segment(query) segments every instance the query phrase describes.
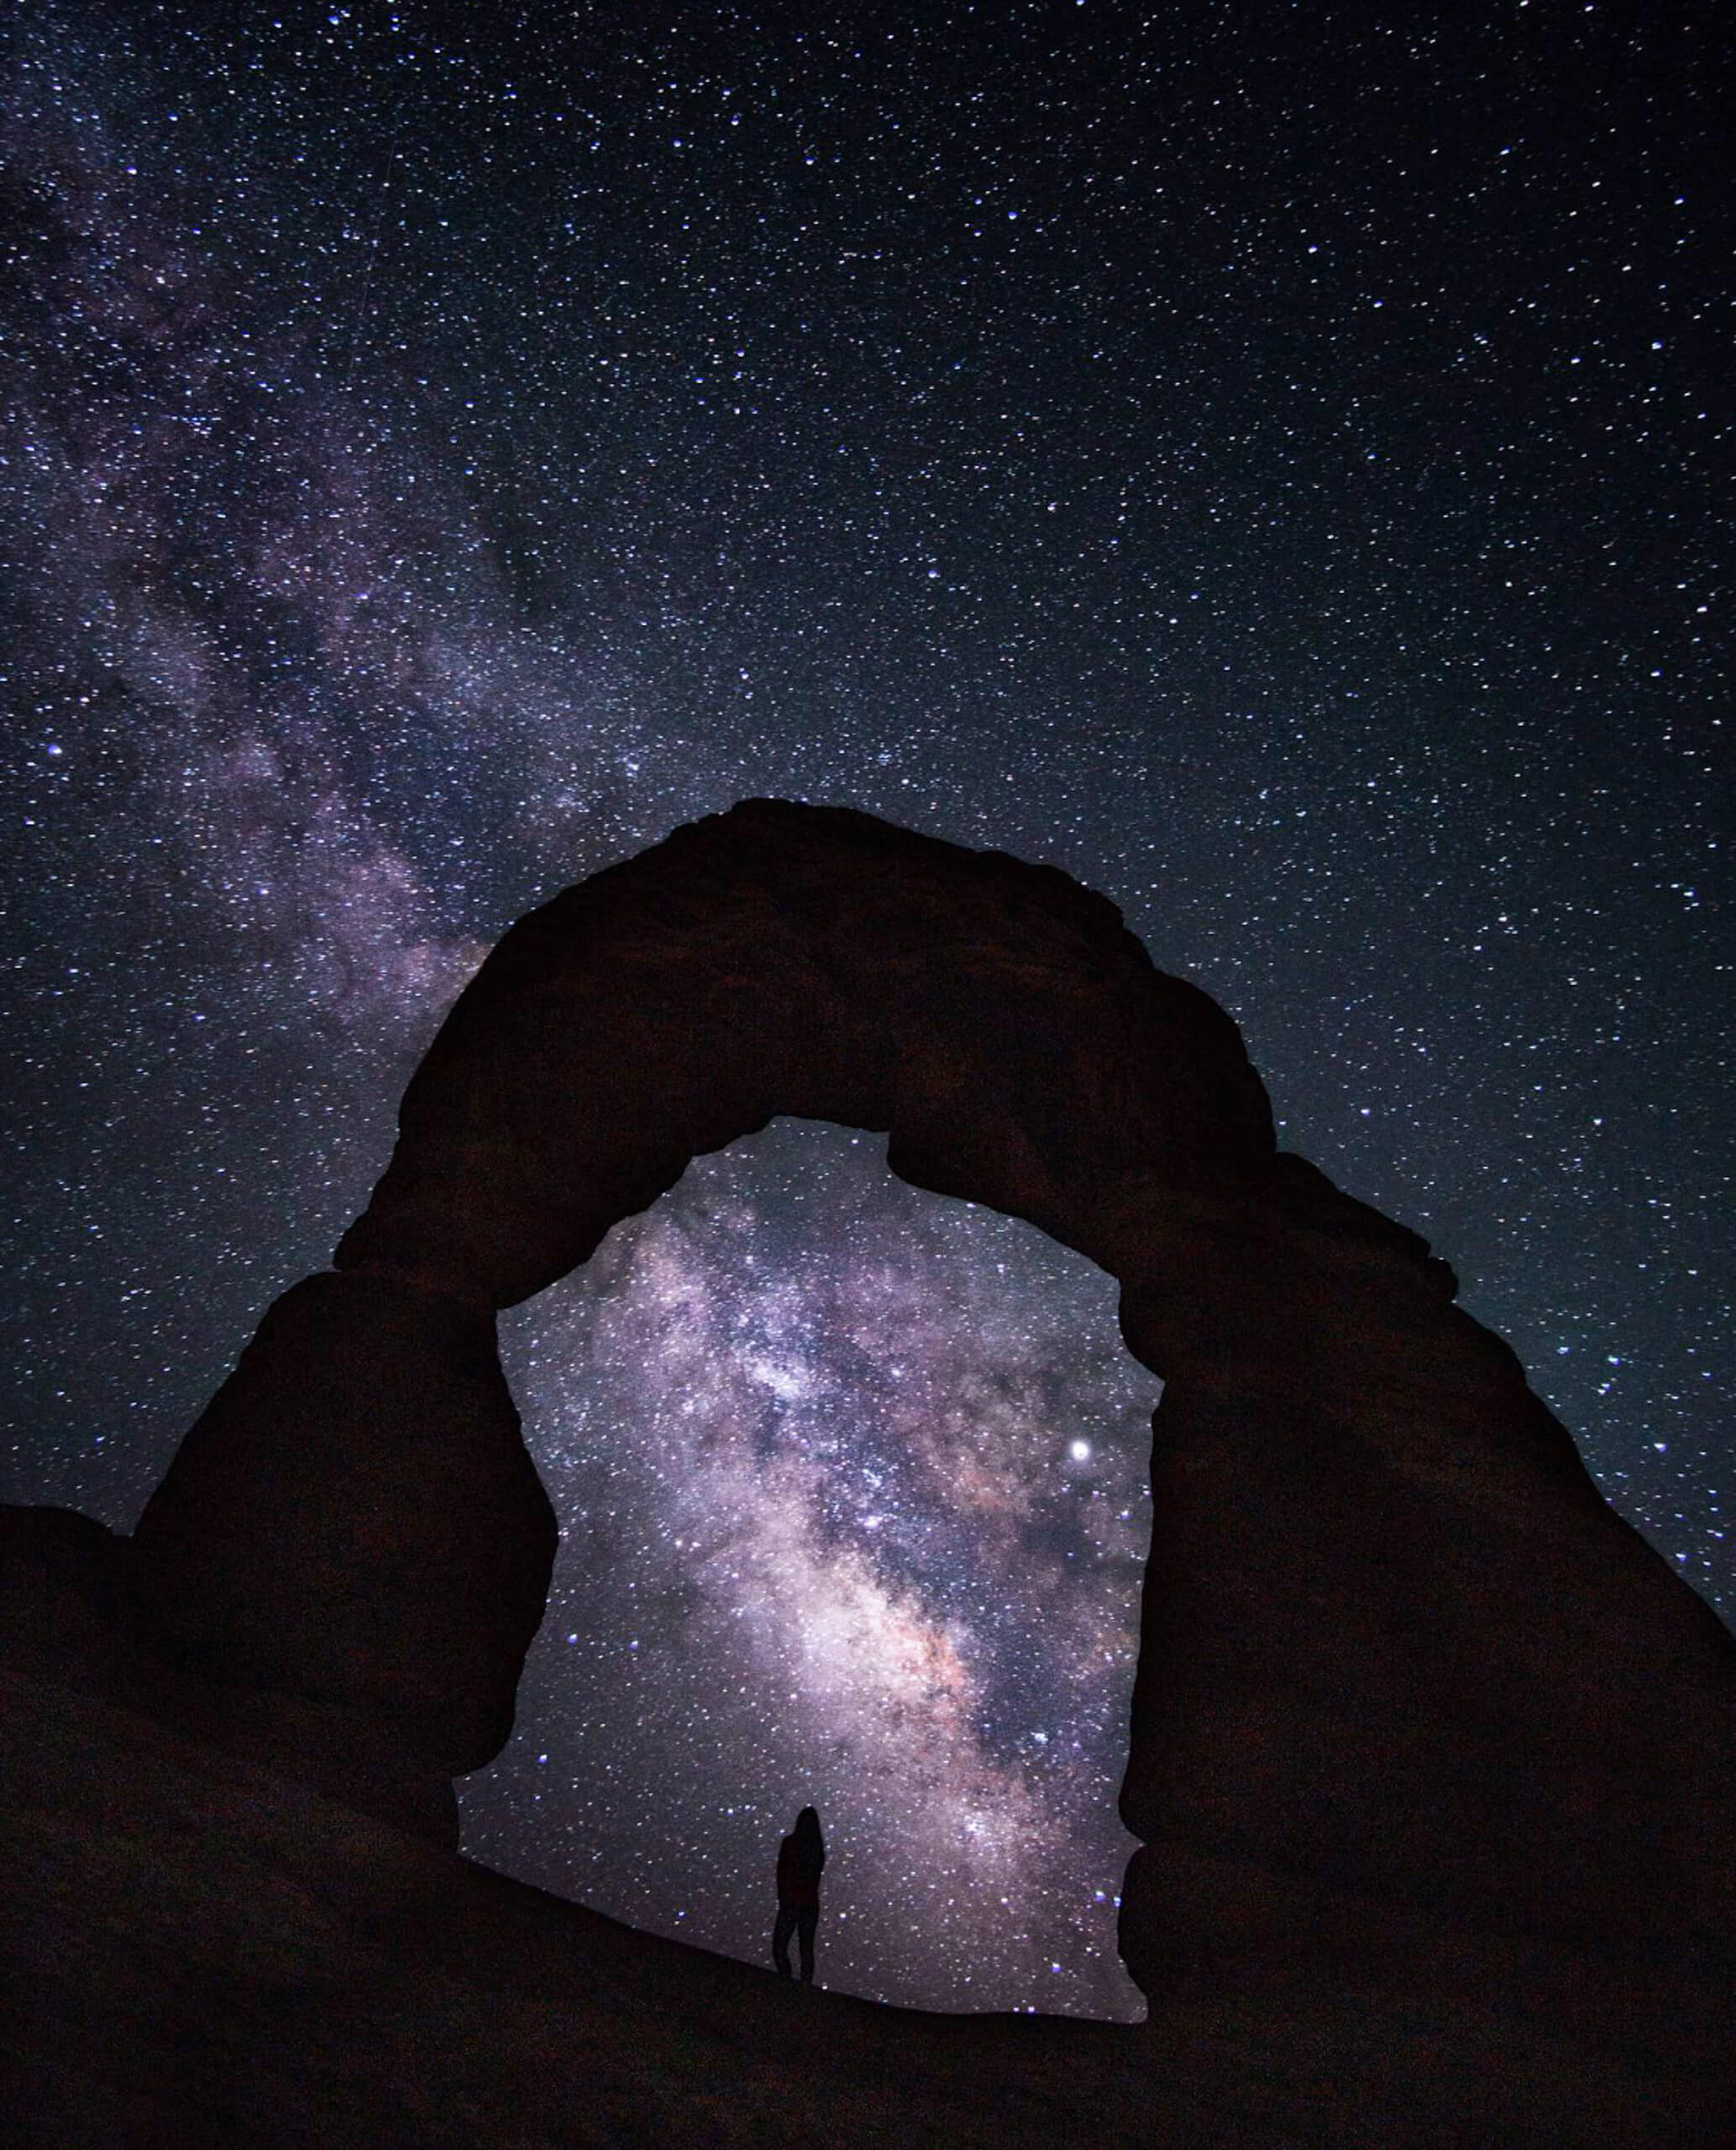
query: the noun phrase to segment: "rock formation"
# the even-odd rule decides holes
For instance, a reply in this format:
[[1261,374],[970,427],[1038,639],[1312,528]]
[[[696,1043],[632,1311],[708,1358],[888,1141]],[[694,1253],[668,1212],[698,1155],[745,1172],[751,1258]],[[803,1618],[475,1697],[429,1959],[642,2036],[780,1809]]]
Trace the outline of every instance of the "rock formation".
[[[561,895],[509,931],[460,999],[408,1088],[390,1167],[326,1273],[281,1298],[172,1464],[138,1527],[125,1593],[144,1654],[169,1679],[299,1729],[250,1750],[393,1818],[429,1812],[427,1786],[497,1752],[548,1581],[556,1534],[495,1356],[492,1317],[584,1262],[611,1226],[673,1186],[691,1159],[790,1113],[889,1132],[889,1164],[908,1182],[1025,1218],[1117,1277],[1127,1346],[1167,1383],[1154,1425],[1152,1536],[1122,1813],[1139,1839],[1122,1906],[1122,1953],[1161,2026],[1204,2009],[1268,2010],[1273,2025],[1328,1994],[1371,2010],[1503,2011],[1597,2054],[1617,2015],[1704,2116],[1707,2063],[1736,1966],[1736,1834],[1724,1810],[1736,1754],[1736,1646],[1704,1605],[1606,1504],[1508,1347],[1455,1307],[1453,1276],[1422,1242],[1275,1148],[1268,1104],[1231,1022],[1198,990],[1156,972],[1110,905],[1054,871],[936,842],[849,812],[759,800],[695,826]],[[349,1793],[328,1741],[317,1772],[303,1761],[313,1723],[367,1726],[368,1783]]]

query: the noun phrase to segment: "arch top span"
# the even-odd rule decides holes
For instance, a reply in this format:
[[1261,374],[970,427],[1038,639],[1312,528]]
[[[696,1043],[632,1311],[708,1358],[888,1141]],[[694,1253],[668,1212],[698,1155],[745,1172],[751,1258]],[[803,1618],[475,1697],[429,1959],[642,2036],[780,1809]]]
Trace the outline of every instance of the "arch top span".
[[890,1168],[915,1184],[1015,1214],[1094,1257],[1131,1188],[1191,1193],[1256,1177],[1273,1156],[1271,1109],[1233,1024],[1204,993],[1157,971],[1113,905],[1053,868],[923,836],[852,810],[757,799],[678,831],[664,842],[564,892],[511,928],[459,999],[403,1099],[399,1146],[366,1212],[343,1238],[336,1262],[499,1307],[526,1298],[585,1260],[611,1225],[666,1192],[690,1161],[788,1114],[889,1132]]
[[453,1774],[485,1764],[507,1737],[520,1667],[543,1607],[558,1534],[495,1353],[494,1314],[581,1263],[615,1221],[653,1203],[690,1160],[788,1113],[889,1131],[891,1167],[915,1184],[1007,1210],[1083,1251],[1120,1279],[1123,1336],[1167,1384],[1152,1458],[1153,1529],[1121,1812],[1141,1841],[1122,1899],[1122,1954],[1147,1992],[1356,1979],[1519,1990],[1548,1950],[1654,1958],[1702,1947],[1736,1968],[1736,1862],[1705,1855],[1723,1839],[1712,1807],[1736,1770],[1736,1651],[1711,1612],[1605,1503],[1507,1346],[1455,1307],[1452,1273],[1418,1239],[1274,1149],[1270,1108],[1233,1023],[1198,988],[1157,972],[1111,905],[1054,869],[958,847],[841,809],[752,800],[567,891],[511,928],[459,1000],[407,1089],[391,1162],[328,1272],[283,1296],[186,1440],[142,1517],[134,1544],[139,1625],[155,1647],[210,1677],[383,1728],[422,1769]]

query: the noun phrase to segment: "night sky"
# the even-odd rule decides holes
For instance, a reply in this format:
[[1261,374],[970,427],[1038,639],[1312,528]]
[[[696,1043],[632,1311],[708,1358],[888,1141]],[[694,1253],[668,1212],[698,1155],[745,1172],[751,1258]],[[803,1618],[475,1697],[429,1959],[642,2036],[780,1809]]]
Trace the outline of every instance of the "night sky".
[[[386,1159],[401,1084],[483,952],[522,910],[694,817],[756,794],[856,805],[937,836],[1056,863],[1117,901],[1160,965],[1203,984],[1241,1024],[1291,1147],[1436,1244],[1575,1435],[1608,1496],[1716,1606],[1736,1610],[1729,1435],[1730,934],[1728,73],[1696,8],[1019,5],[878,9],[158,6],[13,9],[3,69],[0,436],[8,1182],[2,1497],[74,1505],[124,1529],[273,1295],[324,1261]],[[646,1927],[763,1957],[777,1838],[812,1798],[830,1838],[821,1980],[918,2005],[1136,2013],[1112,1939],[1126,1838],[1115,1818],[1157,1383],[1120,1350],[1110,1280],[1025,1225],[894,1182],[878,1137],[786,1121],[709,1160],[569,1282],[502,1319],[505,1355],[565,1541],[511,1748],[463,1791],[467,1850]]]

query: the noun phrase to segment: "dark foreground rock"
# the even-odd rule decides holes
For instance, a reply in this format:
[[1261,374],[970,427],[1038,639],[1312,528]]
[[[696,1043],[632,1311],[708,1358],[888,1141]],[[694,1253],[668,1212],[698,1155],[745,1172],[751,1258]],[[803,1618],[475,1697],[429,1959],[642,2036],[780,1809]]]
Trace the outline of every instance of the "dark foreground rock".
[[1144,2027],[1033,2016],[931,2016],[784,1985],[768,1973],[643,1934],[480,1867],[184,1727],[187,1701],[140,1685],[104,1609],[98,1561],[67,1560],[66,1518],[40,1511],[0,1512],[7,1623],[0,1644],[0,2141],[36,2150],[569,2150],[699,2145],[738,2150],[1009,2150],[1022,2145],[1141,2146],[1143,2150],[1443,2150],[1450,2145],[1660,2150],[1736,2140],[1727,2081],[1727,2003],[1665,1968],[1592,2025],[1555,2016],[1553,1990],[1515,2008],[1508,1995],[1403,1999],[1353,1978],[1284,2000],[1230,1993],[1160,2005]]

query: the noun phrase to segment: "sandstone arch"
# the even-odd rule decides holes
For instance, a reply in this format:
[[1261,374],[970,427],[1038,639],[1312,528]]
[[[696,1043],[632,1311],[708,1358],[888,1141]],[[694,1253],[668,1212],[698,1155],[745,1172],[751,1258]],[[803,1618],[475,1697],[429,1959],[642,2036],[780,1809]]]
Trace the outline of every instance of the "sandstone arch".
[[1120,1280],[1125,1341],[1168,1385],[1155,1426],[1154,1526],[1122,1812],[1141,1840],[1123,1904],[1123,1956],[1146,1991],[1339,1975],[1480,1981],[1556,1953],[1700,1949],[1726,1962],[1735,1907],[1711,1803],[1732,1762],[1733,1646],[1711,1613],[1607,1506],[1507,1347],[1454,1307],[1452,1275],[1421,1242],[1275,1149],[1266,1097],[1228,1018],[1200,992],[1157,973],[1110,905],[1052,870],[945,844],[848,812],[759,800],[699,824],[561,895],[509,931],[457,1004],[406,1093],[394,1158],[328,1272],[280,1299],[153,1495],[135,1538],[138,1614],[157,1649],[225,1682],[365,1718],[447,1775],[480,1766],[506,1739],[522,1658],[542,1612],[556,1535],[495,1355],[493,1316],[584,1261],[611,1225],[672,1186],[690,1159],[789,1113],[890,1131],[889,1163],[907,1181],[1014,1213],[1094,1258]]

